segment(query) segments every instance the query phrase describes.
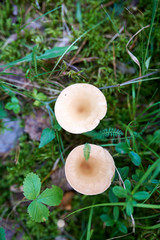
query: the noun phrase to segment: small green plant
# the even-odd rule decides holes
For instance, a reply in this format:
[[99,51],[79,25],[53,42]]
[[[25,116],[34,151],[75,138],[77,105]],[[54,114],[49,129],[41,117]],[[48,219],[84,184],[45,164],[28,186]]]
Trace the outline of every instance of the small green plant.
[[6,104],[5,107],[6,109],[11,110],[16,114],[18,114],[20,111],[20,107],[18,98],[14,96],[12,96],[11,99],[11,101]]
[[100,219],[104,222],[107,227],[113,227],[114,225],[114,235],[120,231],[121,232],[125,234],[128,232],[127,228],[121,220],[121,218],[119,221],[119,208],[118,206],[114,206],[113,208],[113,212],[111,214],[108,208],[106,207],[103,208],[104,213],[100,216]]
[[125,142],[121,142],[117,144],[116,145],[115,150],[119,153],[124,154],[128,154],[131,159],[132,163],[136,166],[139,166],[141,163],[141,158],[136,152],[132,151],[131,147]]
[[40,105],[42,101],[46,101],[47,100],[47,96],[43,93],[38,93],[37,89],[34,89],[33,92],[33,97],[38,100],[34,101],[34,105],[36,106],[40,106]]
[[126,198],[126,212],[128,216],[132,216],[130,215],[132,214],[134,209],[134,205],[138,204],[137,203],[136,200],[144,200],[148,198],[149,197],[149,193],[145,191],[139,191],[133,194],[131,191],[131,184],[129,180],[127,178],[124,182],[125,186],[125,188],[124,188],[120,186],[115,186],[113,189],[113,193],[119,198]]
[[32,200],[28,207],[28,212],[30,216],[34,221],[39,222],[43,222],[47,220],[49,215],[49,211],[47,207],[44,205],[53,206],[59,205],[62,199],[63,193],[61,189],[59,187],[52,185],[52,188],[48,188],[46,189],[40,194],[41,187],[41,183],[40,179],[37,175],[33,173],[29,173],[24,180],[23,185],[24,196],[29,200]]

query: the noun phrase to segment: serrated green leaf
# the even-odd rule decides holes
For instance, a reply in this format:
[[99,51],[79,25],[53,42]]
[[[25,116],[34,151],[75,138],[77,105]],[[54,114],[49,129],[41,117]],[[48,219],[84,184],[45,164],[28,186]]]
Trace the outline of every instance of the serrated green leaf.
[[119,153],[123,154],[128,153],[130,152],[130,148],[126,142],[122,142],[117,144],[116,145],[115,150]]
[[126,188],[129,193],[131,190],[131,184],[129,180],[127,178],[124,182]]
[[134,199],[139,200],[144,200],[149,197],[149,193],[145,191],[138,191],[140,192],[136,192],[133,196]]
[[86,143],[84,146],[83,150],[85,159],[87,162],[90,156],[91,147],[90,144]]
[[28,212],[30,216],[34,221],[39,222],[43,222],[47,220],[49,215],[49,211],[47,207],[41,203],[36,200],[32,201],[28,207]]
[[127,193],[126,189],[123,188],[119,186],[115,186],[114,188],[113,186],[113,192],[116,196],[120,198],[124,198],[127,197]]
[[132,161],[135,166],[139,166],[141,164],[141,160],[140,156],[136,153],[132,151],[129,153],[129,157],[130,157]]
[[127,201],[126,206],[126,212],[128,216],[132,216],[131,215],[133,212],[133,201]]
[[118,220],[119,216],[119,207],[117,206],[116,205],[113,209],[113,213],[114,221],[116,222]]
[[6,240],[6,236],[5,231],[1,226],[0,228],[0,240]]
[[45,204],[50,206],[54,206],[59,205],[61,201],[63,196],[63,192],[62,189],[56,186],[52,186],[52,188],[50,189],[48,188],[45,190],[38,196],[37,201]]
[[32,200],[36,199],[40,192],[41,187],[41,183],[40,179],[37,175],[33,173],[29,173],[26,177],[23,183],[23,187],[24,195],[27,199]]
[[44,146],[50,142],[55,138],[55,134],[54,130],[49,128],[45,128],[42,133],[41,136],[39,148],[43,147]]

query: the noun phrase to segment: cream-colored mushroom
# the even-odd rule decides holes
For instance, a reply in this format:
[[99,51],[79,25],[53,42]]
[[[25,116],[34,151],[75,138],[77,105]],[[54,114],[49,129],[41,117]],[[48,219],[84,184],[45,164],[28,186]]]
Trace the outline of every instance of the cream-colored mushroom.
[[66,160],[65,169],[65,171],[66,177],[70,185],[78,192],[87,195],[94,195],[99,194],[105,191],[111,184],[115,171],[115,166],[114,161],[112,157],[108,151],[100,146],[94,145],[95,144],[90,144],[91,149],[89,159],[86,161],[83,150],[85,145],[82,145],[78,146],[71,151]]
[[107,110],[107,103],[105,97],[101,91],[96,87],[90,84],[82,83],[78,83],[70,86],[64,89],[59,95],[55,104],[55,115],[58,122],[61,126],[62,128],[71,133],[75,133],[75,134],[87,132],[93,130],[99,123],[101,119],[103,119],[106,114]]

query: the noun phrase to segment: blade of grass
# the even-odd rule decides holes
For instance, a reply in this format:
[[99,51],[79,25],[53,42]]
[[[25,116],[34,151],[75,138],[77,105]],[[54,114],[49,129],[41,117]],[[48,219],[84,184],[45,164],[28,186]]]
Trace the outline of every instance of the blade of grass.
[[93,213],[93,208],[91,208],[89,216],[88,224],[87,229],[87,235],[86,240],[90,240],[91,238],[91,231],[92,233],[91,229],[91,225]]

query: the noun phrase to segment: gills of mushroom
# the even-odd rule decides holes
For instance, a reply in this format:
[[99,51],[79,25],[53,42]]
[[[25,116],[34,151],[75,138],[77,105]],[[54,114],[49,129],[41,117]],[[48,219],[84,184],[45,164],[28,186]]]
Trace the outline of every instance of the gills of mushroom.
[[72,187],[74,189],[78,192],[87,195],[94,195],[99,194],[103,192],[107,189],[108,189],[111,184],[115,171],[115,166],[114,161],[112,157],[108,151],[101,147],[93,144],[90,144],[91,149],[89,159],[86,161],[83,150],[84,149],[84,145],[82,145],[78,146],[71,151],[66,160],[65,169],[65,171],[66,177],[69,183]]
[[61,126],[62,128],[71,133],[78,134],[90,131],[94,129],[99,123],[101,119],[103,119],[106,114],[107,110],[107,103],[105,97],[101,91],[96,87],[90,84],[82,83],[78,83],[70,86],[64,89],[59,95],[55,104],[55,115],[58,122]]

